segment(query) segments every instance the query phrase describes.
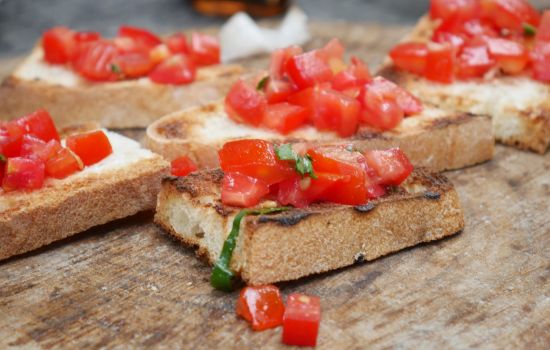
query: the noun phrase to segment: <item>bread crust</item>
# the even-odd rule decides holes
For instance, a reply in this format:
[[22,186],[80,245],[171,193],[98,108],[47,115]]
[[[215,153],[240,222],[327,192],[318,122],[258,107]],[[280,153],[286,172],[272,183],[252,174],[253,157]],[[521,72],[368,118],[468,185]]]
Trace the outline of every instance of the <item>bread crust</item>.
[[[259,135],[259,138],[267,139],[274,142],[310,142],[326,144],[348,142],[358,150],[400,147],[415,165],[430,168],[438,171],[461,168],[486,161],[492,158],[494,151],[494,144],[491,121],[488,116],[465,113],[454,113],[438,111],[437,117],[419,116],[408,117],[397,129],[381,132],[363,126],[353,137],[342,139],[333,133],[309,132],[295,132],[285,136],[273,132]],[[243,129],[240,136],[223,136],[216,140],[207,140],[201,135],[212,118],[223,118],[225,125],[220,127],[220,134],[228,124],[233,129],[241,126],[226,118],[222,100],[205,105],[173,113],[151,124],[147,129],[144,143],[148,148],[170,160],[186,154],[201,166],[211,168],[218,166],[217,151],[225,142],[236,139],[257,137],[247,132],[251,128]]]
[[[231,268],[238,273],[247,284],[257,285],[291,280],[351,265],[357,262],[368,261],[417,244],[443,238],[461,231],[464,226],[464,219],[458,196],[451,183],[443,176],[421,169],[416,169],[405,185],[384,198],[372,201],[368,205],[357,207],[329,204],[320,204],[267,216],[245,217],[231,263]],[[223,174],[219,169],[194,173],[184,178],[164,178],[158,200],[155,221],[171,235],[186,245],[195,247],[199,255],[212,265],[217,259],[234,218],[239,209],[223,205],[219,199],[220,184]]]
[[[391,59],[387,58],[378,73],[409,90],[424,101],[446,108],[459,111],[487,114],[491,116],[494,124],[494,134],[497,141],[520,149],[533,151],[544,154],[550,145],[550,85],[536,81],[527,76],[505,76],[499,75],[485,79],[470,80],[464,89],[459,90],[452,88],[458,84],[467,84],[463,82],[457,82],[450,85],[436,83],[414,74],[403,71],[394,66]],[[438,22],[430,20],[429,16],[425,16],[419,20],[416,27],[401,41],[428,42]],[[528,89],[535,91],[538,96],[531,101],[524,102],[523,90]],[[484,100],[484,94],[479,94],[474,88],[487,90],[497,93],[489,95],[489,100]]]

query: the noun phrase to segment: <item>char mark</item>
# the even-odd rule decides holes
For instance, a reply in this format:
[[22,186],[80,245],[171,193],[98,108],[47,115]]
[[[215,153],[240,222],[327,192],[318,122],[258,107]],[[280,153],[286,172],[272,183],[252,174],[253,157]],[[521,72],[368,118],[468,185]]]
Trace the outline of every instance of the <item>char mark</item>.
[[301,211],[296,211],[294,210],[289,212],[284,212],[280,214],[276,215],[263,215],[258,218],[258,223],[264,223],[273,222],[281,226],[290,227],[288,226],[293,226],[297,224],[311,215],[312,214],[307,212]]

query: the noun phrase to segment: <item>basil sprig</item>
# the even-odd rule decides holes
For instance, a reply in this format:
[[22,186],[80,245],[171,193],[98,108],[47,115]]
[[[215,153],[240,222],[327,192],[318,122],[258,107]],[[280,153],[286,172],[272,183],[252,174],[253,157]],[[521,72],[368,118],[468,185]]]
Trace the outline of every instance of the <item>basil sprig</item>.
[[295,162],[295,168],[298,173],[302,176],[308,175],[315,180],[317,177],[315,173],[313,168],[311,156],[309,155],[300,156],[292,149],[291,144],[284,144],[280,146],[275,146],[275,152],[278,158],[282,160],[293,161]]
[[232,291],[235,274],[229,267],[233,252],[236,246],[238,235],[239,235],[241,222],[244,217],[248,215],[263,215],[281,212],[291,209],[288,207],[275,207],[277,208],[253,209],[245,209],[240,211],[235,217],[232,224],[232,228],[228,236],[225,241],[219,258],[214,265],[211,276],[211,285],[217,289],[228,292]]
[[537,32],[537,28],[530,24],[526,22],[522,23],[522,24],[525,36],[535,36]]
[[2,154],[0,154],[0,162],[6,162],[6,157]]
[[264,89],[269,79],[269,76],[265,76],[265,77],[261,79],[258,83],[256,87],[256,89],[260,91]]

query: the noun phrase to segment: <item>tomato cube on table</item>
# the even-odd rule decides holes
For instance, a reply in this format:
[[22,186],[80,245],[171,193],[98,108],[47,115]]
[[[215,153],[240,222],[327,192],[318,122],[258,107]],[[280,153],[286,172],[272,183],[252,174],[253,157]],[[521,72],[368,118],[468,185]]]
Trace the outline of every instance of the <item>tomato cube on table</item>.
[[283,323],[283,316],[285,312],[285,308],[278,288],[273,285],[265,285],[263,286],[250,286],[242,289],[236,306],[236,313],[252,324],[253,330],[258,331],[276,327]]
[[321,316],[320,297],[304,295],[296,293],[288,296],[283,321],[283,327],[282,340],[284,344],[299,346],[316,346]]
[[87,166],[95,164],[107,157],[113,152],[111,144],[105,133],[101,130],[69,136],[66,140],[66,146],[78,156],[79,156],[83,163]]

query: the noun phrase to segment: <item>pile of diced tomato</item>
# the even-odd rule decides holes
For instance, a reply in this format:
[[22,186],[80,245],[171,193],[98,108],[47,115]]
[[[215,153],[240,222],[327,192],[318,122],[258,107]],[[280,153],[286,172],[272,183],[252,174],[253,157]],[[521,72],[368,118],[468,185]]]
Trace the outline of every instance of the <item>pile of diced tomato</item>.
[[124,25],[119,28],[118,35],[112,39],[102,38],[98,32],[78,32],[65,27],[55,27],[43,33],[42,42],[45,61],[52,64],[67,64],[83,77],[92,81],[113,81],[139,78],[148,76],[153,82],[161,84],[186,84],[194,81],[197,67],[218,64],[220,60],[220,49],[218,39],[212,36],[195,32],[191,34],[190,43],[183,33],[177,33],[163,39],[146,29]]
[[253,330],[258,331],[283,326],[282,339],[283,343],[288,345],[316,347],[318,333],[321,317],[320,297],[306,295],[297,293],[290,294],[287,299],[286,306],[283,302],[279,289],[273,285],[265,285],[263,286],[251,286],[243,288],[240,293],[236,308],[236,313],[250,323]]
[[494,71],[509,75],[530,74],[533,78],[541,81],[550,82],[550,11],[544,12],[542,16],[527,0],[431,0],[430,18],[439,22],[429,43],[409,42],[398,45],[389,53],[395,65],[400,68],[425,77],[430,80],[442,83],[450,83],[457,79],[483,78],[488,72]]
[[62,179],[102,160],[113,152],[109,139],[102,130],[68,136],[65,141],[66,147],[62,146],[58,132],[48,112],[44,110],[36,110],[38,111],[9,122],[0,122],[0,181],[3,191],[28,190],[41,188],[47,177]]
[[352,57],[349,65],[344,62],[344,47],[337,39],[333,39],[323,48],[307,52],[295,46],[275,51],[272,55],[268,74],[251,81],[240,80],[233,85],[225,100],[225,109],[230,118],[238,122],[269,128],[286,134],[306,124],[313,124],[318,130],[333,131],[344,138],[356,134],[360,123],[382,130],[394,129],[405,116],[420,112],[422,108],[420,101],[407,91],[381,77],[371,78],[367,65],[357,57]]
[[404,153],[400,149],[378,150],[369,150],[363,153],[341,146],[312,146],[297,144],[291,146],[298,157],[310,160],[314,174],[303,175],[297,172],[296,161],[281,160],[273,144],[263,140],[250,139],[227,142],[219,152],[220,165],[224,173],[221,197],[223,204],[241,207],[251,207],[266,199],[274,200],[283,205],[290,205],[301,208],[315,202],[327,202],[350,205],[362,205],[375,198],[383,196],[389,186],[398,186],[412,173],[413,167]]

